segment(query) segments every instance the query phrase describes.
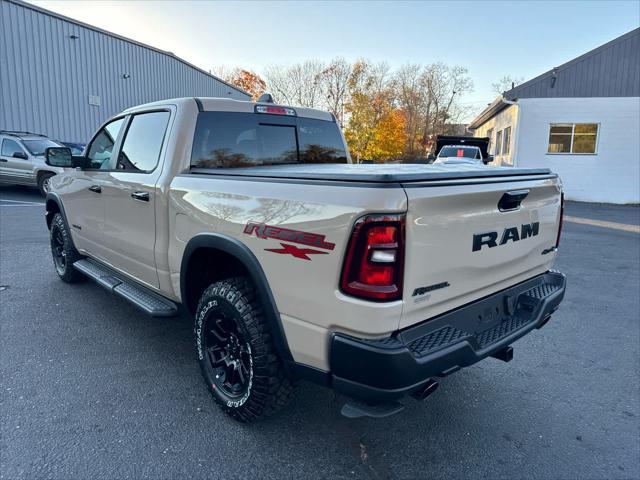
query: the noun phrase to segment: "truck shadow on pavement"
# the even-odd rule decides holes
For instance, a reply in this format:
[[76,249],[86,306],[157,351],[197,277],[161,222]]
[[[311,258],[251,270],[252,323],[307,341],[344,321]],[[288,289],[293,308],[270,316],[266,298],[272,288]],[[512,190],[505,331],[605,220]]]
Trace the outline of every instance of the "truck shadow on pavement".
[[[6,478],[43,476],[59,478],[206,478],[586,478],[638,477],[637,336],[637,307],[617,285],[637,287],[638,257],[620,259],[621,252],[637,252],[637,237],[631,233],[569,225],[563,237],[560,265],[571,281],[565,302],[548,325],[515,344],[515,358],[509,365],[490,358],[442,380],[440,388],[423,403],[407,398],[405,411],[385,419],[344,419],[339,412],[346,398],[319,386],[302,382],[287,409],[262,422],[250,425],[239,424],[219,411],[202,380],[196,360],[191,319],[186,316],[166,319],[151,319],[90,281],[67,286],[54,274],[41,207],[3,208],[1,222],[0,284],[9,286],[0,293],[0,377],[2,384],[2,469]],[[26,189],[0,189],[0,197],[41,203],[37,192]],[[590,245],[599,255],[586,254],[577,245]],[[595,354],[593,346],[596,340],[608,355]],[[608,321],[604,334],[599,325]],[[601,276],[589,274],[596,268]]]
[[[139,415],[150,417],[173,426],[161,442],[177,445],[186,444],[196,431],[217,433],[199,436],[194,445],[204,460],[214,451],[242,461],[242,452],[273,460],[273,464],[259,473],[280,477],[291,468],[291,475],[304,477],[320,471],[325,477],[422,478],[436,467],[446,477],[448,465],[464,463],[469,468],[490,449],[500,449],[505,464],[513,461],[513,455],[525,455],[525,439],[519,439],[520,434],[531,438],[531,431],[523,432],[521,419],[526,418],[530,429],[536,422],[536,415],[546,416],[552,408],[549,398],[543,398],[532,391],[518,391],[509,385],[510,376],[528,377],[526,371],[510,368],[493,360],[491,365],[472,367],[442,381],[441,389],[424,402],[406,398],[406,411],[385,419],[345,419],[339,412],[346,399],[325,388],[304,382],[300,384],[289,405],[276,415],[258,423],[244,426],[229,418],[218,409],[201,379],[193,342],[192,320],[185,315],[171,319],[151,319],[90,282],[75,286],[63,285],[64,290],[73,289],[85,299],[91,299],[95,311],[103,312],[93,319],[104,333],[88,343],[95,354],[104,349],[101,366],[87,364],[87,373],[105,381],[110,393],[102,392],[103,402],[117,410],[124,407],[137,413],[119,421],[146,428]],[[78,352],[81,358],[87,363],[87,353]],[[534,448],[527,454],[536,455]],[[146,400],[140,404],[138,396]]]

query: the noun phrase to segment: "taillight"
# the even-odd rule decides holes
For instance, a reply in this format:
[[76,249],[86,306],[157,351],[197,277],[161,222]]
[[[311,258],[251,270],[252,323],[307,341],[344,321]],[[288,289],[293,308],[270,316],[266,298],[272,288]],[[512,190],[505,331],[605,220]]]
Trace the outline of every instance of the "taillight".
[[404,257],[404,215],[368,215],[357,220],[354,226],[344,262],[341,281],[341,290],[345,293],[362,298],[380,301],[390,301],[400,299],[402,295],[402,284]]
[[561,199],[560,216],[556,244],[556,248],[560,247],[559,246],[561,235],[563,225],[564,207],[564,192],[561,192]]

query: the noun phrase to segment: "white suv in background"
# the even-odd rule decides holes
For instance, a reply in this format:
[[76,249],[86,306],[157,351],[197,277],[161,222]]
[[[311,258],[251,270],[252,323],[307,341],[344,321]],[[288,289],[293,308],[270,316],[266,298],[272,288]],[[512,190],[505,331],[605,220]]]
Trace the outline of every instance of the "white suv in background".
[[46,148],[64,146],[43,135],[26,132],[0,130],[0,183],[4,183],[36,186],[44,197],[49,190],[49,182],[51,177],[64,171],[64,168],[50,166],[45,164],[44,155]]

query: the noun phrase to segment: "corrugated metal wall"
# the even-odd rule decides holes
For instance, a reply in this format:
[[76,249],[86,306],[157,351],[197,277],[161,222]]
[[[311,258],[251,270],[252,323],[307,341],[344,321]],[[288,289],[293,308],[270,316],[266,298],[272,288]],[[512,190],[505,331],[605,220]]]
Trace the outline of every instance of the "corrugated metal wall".
[[527,98],[562,98],[585,97],[640,97],[640,27],[559,67],[555,73],[551,70],[540,76],[522,84],[505,93],[506,99]]
[[[58,140],[85,142],[105,119],[129,107],[161,99],[190,96],[224,97],[245,100],[249,97],[240,91],[172,56],[46,13],[41,9],[12,1],[0,0],[0,129],[25,130],[45,134]],[[100,106],[89,105],[89,96],[99,96]]]

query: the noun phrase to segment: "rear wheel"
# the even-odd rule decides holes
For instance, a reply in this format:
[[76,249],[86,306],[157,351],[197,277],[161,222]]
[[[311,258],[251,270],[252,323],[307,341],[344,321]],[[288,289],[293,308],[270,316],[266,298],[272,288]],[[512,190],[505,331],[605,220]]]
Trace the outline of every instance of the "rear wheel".
[[51,178],[56,174],[48,172],[47,173],[43,173],[39,175],[37,185],[40,193],[44,198],[49,193],[50,189],[50,182]]
[[50,243],[54,265],[56,272],[61,279],[68,283],[73,283],[81,280],[84,278],[82,274],[73,268],[73,263],[82,258],[73,245],[67,225],[64,219],[60,213],[56,213],[51,221],[50,232]]
[[286,404],[294,386],[284,371],[282,362],[274,351],[270,333],[258,300],[250,283],[244,278],[235,278],[214,283],[205,290],[199,302],[195,320],[195,336],[198,357],[204,379],[215,400],[224,412],[241,422],[251,422],[274,412]]

